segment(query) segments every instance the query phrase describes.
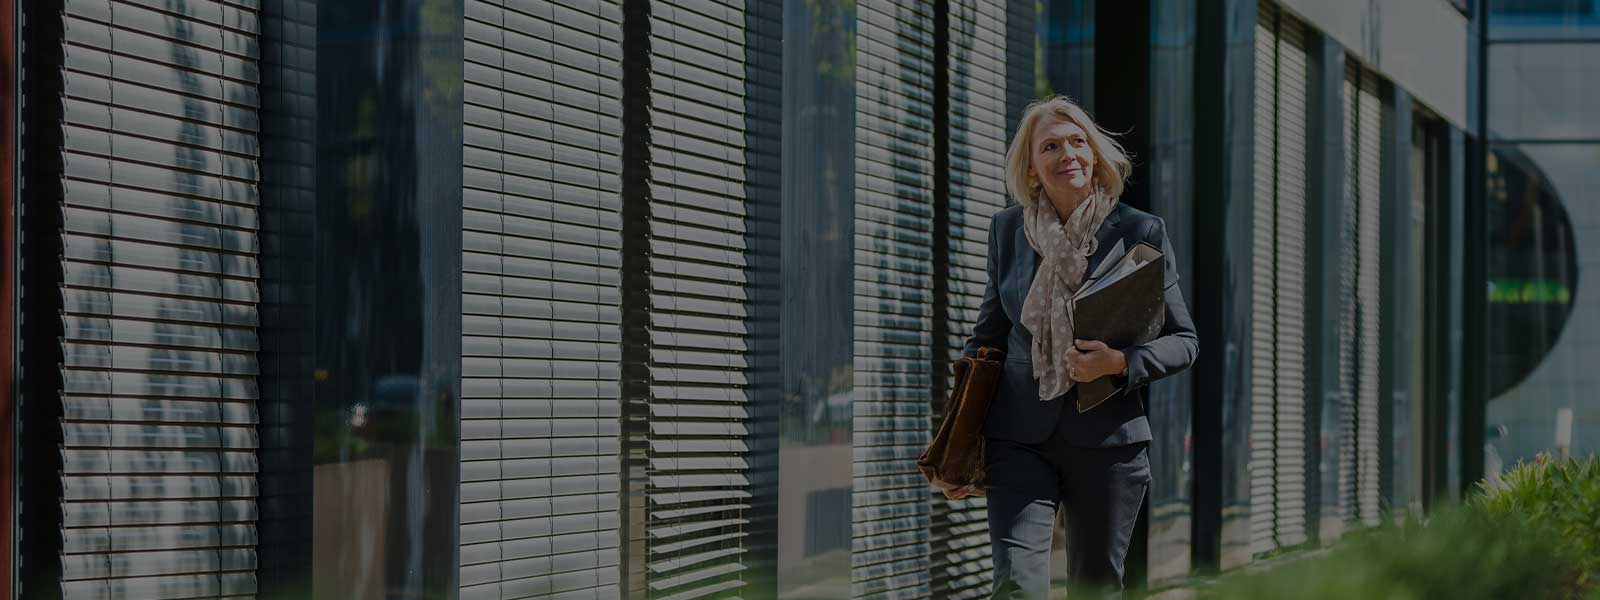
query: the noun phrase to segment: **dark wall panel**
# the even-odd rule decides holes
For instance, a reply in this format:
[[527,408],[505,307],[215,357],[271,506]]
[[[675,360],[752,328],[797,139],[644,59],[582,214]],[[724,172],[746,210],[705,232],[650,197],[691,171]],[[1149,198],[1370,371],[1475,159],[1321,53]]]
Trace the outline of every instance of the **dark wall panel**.
[[317,24],[315,0],[264,0],[261,5],[261,196],[259,233],[261,248],[260,402],[259,406],[260,462],[258,594],[264,598],[296,600],[310,596],[314,517],[312,500],[314,345],[312,341],[315,279],[313,246],[316,204]]
[[1400,514],[1421,509],[1422,424],[1417,416],[1426,398],[1414,392],[1414,385],[1426,379],[1418,339],[1425,316],[1416,310],[1422,299],[1420,285],[1427,276],[1417,244],[1425,214],[1413,210],[1424,190],[1413,190],[1413,178],[1426,177],[1427,169],[1420,155],[1413,161],[1413,107],[1409,93],[1391,84],[1379,92],[1382,105],[1381,153],[1380,254],[1384,259],[1380,271],[1380,363],[1379,367],[1380,405],[1381,504],[1384,511],[1392,510]]
[[1253,173],[1255,150],[1253,96],[1256,61],[1256,0],[1232,0],[1199,4],[1195,89],[1197,114],[1206,115],[1196,126],[1196,231],[1210,231],[1220,242],[1195,247],[1195,281],[1207,283],[1196,290],[1193,311],[1200,339],[1207,340],[1194,368],[1196,402],[1194,417],[1196,477],[1195,560],[1199,568],[1227,568],[1248,562],[1250,498],[1248,463],[1250,421],[1248,347],[1252,338],[1250,295],[1251,237],[1254,200]]
[[[1197,6],[1195,0],[1159,0],[1151,4],[1150,45],[1150,111],[1146,124],[1150,146],[1135,166],[1144,172],[1151,212],[1162,218],[1175,253],[1181,286],[1191,307],[1202,284],[1193,277],[1197,240],[1204,239],[1193,226],[1198,208],[1194,169],[1196,117],[1194,99]],[[1188,371],[1150,386],[1150,419],[1155,440],[1151,443],[1151,466],[1153,477],[1148,500],[1147,573],[1149,585],[1156,587],[1189,575],[1191,564],[1194,465],[1192,416],[1194,402],[1208,400],[1193,393],[1193,371]],[[1201,340],[1202,352],[1212,352],[1211,340]]]
[[1154,99],[1151,94],[1151,86],[1155,83],[1149,72],[1152,48],[1152,3],[1103,0],[1092,10],[1096,22],[1091,30],[1115,33],[1093,37],[1093,93],[1099,101],[1090,116],[1102,127],[1117,134],[1119,142],[1135,157],[1136,168],[1132,171],[1119,201],[1142,210],[1150,210],[1150,172],[1143,168],[1151,142],[1150,112]]
[[58,317],[62,311],[61,278],[62,182],[63,58],[61,2],[26,2],[23,8],[21,68],[19,175],[18,219],[20,228],[18,346],[18,480],[47,483],[20,486],[17,516],[17,588],[45,600],[61,598],[62,489],[58,483],[61,476],[61,405],[60,396],[62,319]]
[[0,101],[0,234],[5,237],[0,249],[0,316],[0,433],[6,441],[0,444],[0,507],[4,507],[4,516],[0,518],[0,598],[12,598],[15,583],[17,482],[16,473],[18,387],[15,378],[18,333],[16,319],[17,252],[20,248],[16,198],[18,165],[16,149],[17,135],[17,101],[20,97],[16,28],[20,22],[18,8],[12,0],[0,0],[0,82],[0,90],[4,91]]
[[1311,40],[1310,93],[1308,111],[1311,121],[1308,149],[1308,213],[1311,223],[1308,242],[1307,337],[1307,380],[1309,424],[1308,429],[1310,467],[1308,521],[1313,538],[1324,545],[1336,539],[1343,509],[1340,503],[1341,422],[1345,404],[1341,386],[1341,355],[1344,271],[1352,257],[1344,256],[1345,212],[1344,113],[1341,100],[1344,75],[1344,48],[1327,36],[1313,35]]

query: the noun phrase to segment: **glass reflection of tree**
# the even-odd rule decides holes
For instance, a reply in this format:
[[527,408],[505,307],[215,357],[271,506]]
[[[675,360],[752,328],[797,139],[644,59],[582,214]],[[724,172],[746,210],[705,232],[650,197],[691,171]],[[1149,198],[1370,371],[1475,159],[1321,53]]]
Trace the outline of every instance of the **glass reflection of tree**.
[[449,115],[461,108],[463,87],[461,83],[461,57],[457,54],[458,48],[451,49],[444,47],[452,43],[460,45],[460,32],[463,26],[460,3],[442,0],[424,0],[421,4],[422,30],[430,36],[422,54],[423,90],[423,104],[433,115]]
[[[785,369],[782,403],[783,435],[821,444],[849,443],[853,414],[849,402],[853,392],[852,333],[840,323],[801,323],[802,319],[835,319],[851,309],[853,256],[851,209],[855,165],[853,161],[854,128],[839,126],[853,122],[856,108],[855,54],[856,3],[852,0],[809,0],[784,6],[806,11],[783,23],[785,33],[795,37],[785,43],[784,60],[815,66],[815,72],[785,71],[785,129],[793,131],[783,145],[800,151],[784,153],[784,210],[804,215],[796,221],[786,221],[784,227],[809,240],[803,255],[784,256],[783,310],[796,311],[781,324],[789,368]],[[809,295],[812,300],[801,302],[798,298]]]
[[834,85],[854,86],[856,47],[855,24],[856,0],[804,0],[810,14],[814,41],[813,48],[818,75],[823,79],[832,81]]
[[[1045,29],[1046,35],[1034,35],[1034,94],[1036,98],[1046,98],[1051,96],[1055,93],[1046,68],[1047,62],[1046,43],[1049,31]],[[1048,14],[1044,0],[1035,0],[1035,15],[1044,16]],[[1046,18],[1040,18],[1040,29],[1047,28],[1051,20]]]
[[[860,547],[884,548],[898,555],[927,556],[931,549],[927,540],[885,534],[883,524],[908,514],[928,516],[926,500],[918,495],[896,495],[887,490],[919,484],[919,479],[906,480],[899,474],[914,473],[911,456],[925,444],[929,433],[930,349],[947,340],[932,338],[932,263],[933,54],[932,37],[923,30],[933,24],[907,1],[877,1],[875,9],[892,13],[894,29],[889,51],[869,53],[860,66],[857,105],[863,119],[857,139],[856,207],[856,348],[863,371],[856,375],[854,414],[871,415],[856,424],[871,441],[855,448],[855,475],[879,479],[874,485],[853,490],[856,505],[874,507],[855,514],[857,549],[853,558],[864,562],[852,569],[858,585],[880,586],[895,594],[929,584],[932,573],[883,580],[885,567],[873,564],[872,552],[861,552]],[[862,36],[871,39],[876,32],[866,29]]]
[[[148,257],[130,256],[120,259],[127,262],[150,262],[178,270],[166,275],[163,292],[190,300],[178,300],[168,296],[154,296],[156,320],[152,324],[154,347],[149,352],[142,413],[180,420],[186,425],[143,425],[140,446],[181,451],[187,464],[211,468],[183,477],[149,477],[147,497],[182,501],[180,511],[192,514],[197,498],[238,494],[217,473],[228,468],[224,455],[228,441],[240,438],[222,433],[227,413],[220,404],[235,390],[222,375],[224,361],[217,360],[233,338],[225,329],[230,312],[223,301],[216,311],[196,310],[194,303],[226,298],[222,275],[228,262],[221,258],[224,239],[216,227],[191,220],[173,221],[171,235],[173,264],[161,265],[161,251]],[[196,199],[202,197],[219,198],[227,188],[214,173],[227,172],[227,159],[201,146],[222,136],[210,136],[201,122],[222,123],[228,121],[215,111],[228,109],[201,99],[210,95],[200,73],[210,71],[193,44],[202,43],[189,19],[167,19],[167,34],[183,43],[168,44],[170,63],[183,68],[173,69],[183,109],[174,150],[169,215],[221,221],[217,205]],[[157,585],[161,596],[196,593],[199,583],[184,579],[164,579]],[[150,528],[151,536],[199,537],[194,527],[219,528],[219,523],[190,523],[183,529]],[[148,472],[158,472],[159,450],[146,450],[140,460],[149,462]],[[177,14],[190,14],[186,1],[169,0],[164,8]],[[193,540],[149,540],[163,547],[183,547],[195,544]],[[230,542],[220,529],[206,536],[224,545]],[[192,402],[211,402],[211,406],[199,411],[187,406]],[[186,481],[189,489],[168,489],[168,484]],[[209,320],[218,324],[213,328],[198,324]]]

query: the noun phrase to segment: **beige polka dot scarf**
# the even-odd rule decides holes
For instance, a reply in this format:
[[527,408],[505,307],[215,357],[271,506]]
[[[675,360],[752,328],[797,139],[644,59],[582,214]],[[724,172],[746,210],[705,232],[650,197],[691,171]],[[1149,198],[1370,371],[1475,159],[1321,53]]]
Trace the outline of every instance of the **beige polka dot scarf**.
[[1042,196],[1033,206],[1023,210],[1025,234],[1031,246],[1040,256],[1040,264],[1022,308],[1021,322],[1032,334],[1032,362],[1035,378],[1039,380],[1039,400],[1048,401],[1066,393],[1073,386],[1065,364],[1066,353],[1073,344],[1073,305],[1071,299],[1083,283],[1088,260],[1097,250],[1097,230],[1116,205],[1117,199],[1097,189],[1079,205],[1063,224],[1052,204]]

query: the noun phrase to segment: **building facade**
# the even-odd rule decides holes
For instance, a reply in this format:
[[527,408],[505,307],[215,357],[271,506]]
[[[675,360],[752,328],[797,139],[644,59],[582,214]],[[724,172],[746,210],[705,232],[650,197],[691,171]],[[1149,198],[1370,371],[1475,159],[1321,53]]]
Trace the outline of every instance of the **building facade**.
[[[309,0],[44,0],[6,9],[5,199],[4,424],[4,598],[980,598],[992,571],[984,499],[947,500],[929,488],[914,463],[940,421],[950,373],[984,294],[989,217],[1006,206],[1003,157],[1023,107],[1047,93],[1070,94],[1129,147],[1136,167],[1123,201],[1164,218],[1202,343],[1195,368],[1151,387],[1153,480],[1128,564],[1133,582],[1159,588],[1284,551],[1333,544],[1346,532],[1460,497],[1490,461],[1531,455],[1547,422],[1578,419],[1572,450],[1591,449],[1594,405],[1581,400],[1583,225],[1559,199],[1579,194],[1585,137],[1543,141],[1542,84],[1502,97],[1482,90],[1536,45],[1484,37],[1514,10],[1439,0],[1350,5],[1292,0],[853,0],[453,0],[336,2]],[[1522,330],[1540,333],[1538,352],[1493,351]]]

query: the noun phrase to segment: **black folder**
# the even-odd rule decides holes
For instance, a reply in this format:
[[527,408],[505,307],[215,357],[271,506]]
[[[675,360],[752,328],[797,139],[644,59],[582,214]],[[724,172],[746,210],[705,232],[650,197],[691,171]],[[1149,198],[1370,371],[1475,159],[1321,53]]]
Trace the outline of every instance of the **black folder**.
[[[1164,256],[1159,248],[1142,241],[1127,252],[1119,253],[1121,243],[1118,247],[1108,254],[1092,278],[1083,285],[1074,297],[1074,336],[1080,339],[1101,341],[1111,348],[1124,349],[1154,340],[1164,326],[1165,311],[1164,292]],[[1116,376],[1108,375],[1092,381],[1073,384],[1077,391],[1076,405],[1080,413],[1090,410],[1122,390],[1115,382]]]

